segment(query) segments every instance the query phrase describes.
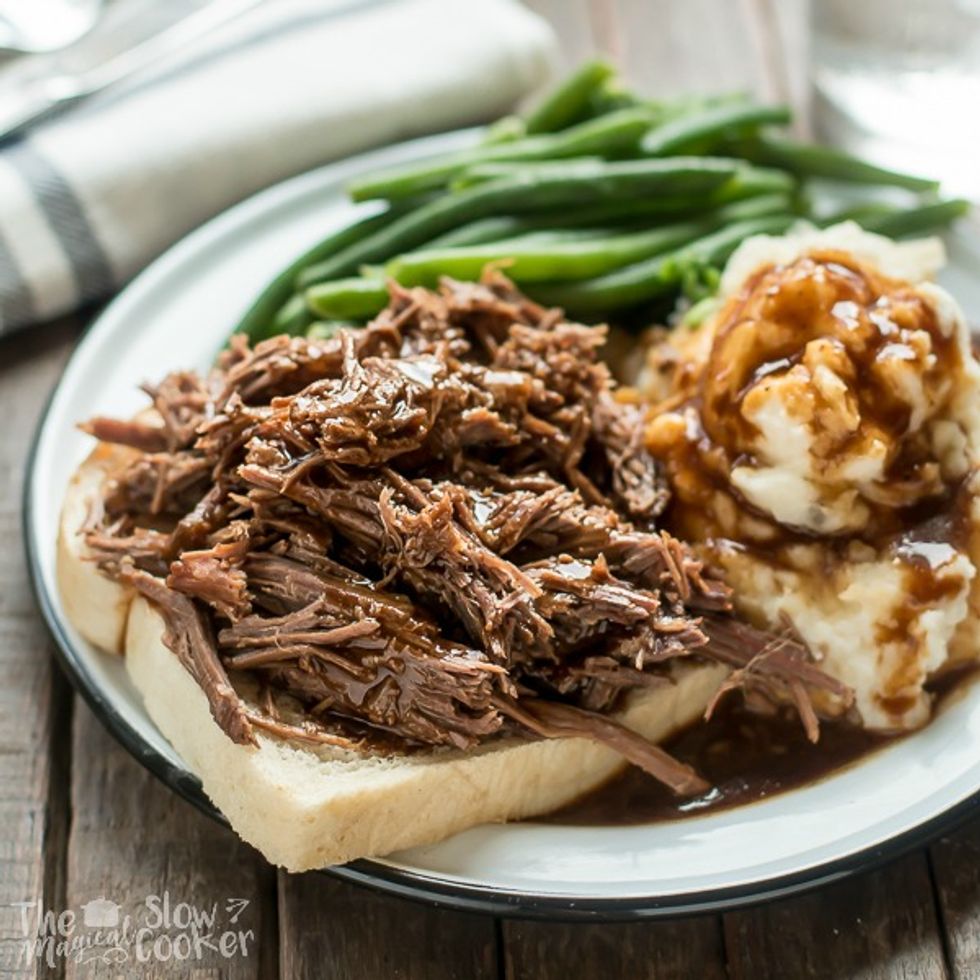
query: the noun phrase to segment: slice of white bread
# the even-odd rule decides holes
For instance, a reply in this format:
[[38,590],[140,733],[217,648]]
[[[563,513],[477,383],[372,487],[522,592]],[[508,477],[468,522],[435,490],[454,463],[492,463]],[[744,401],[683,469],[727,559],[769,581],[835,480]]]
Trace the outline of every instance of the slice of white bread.
[[[127,669],[153,721],[202,783],[206,793],[240,835],[274,863],[296,872],[433,842],[480,823],[518,819],[552,811],[603,783],[625,765],[621,757],[607,747],[582,738],[543,740],[501,739],[468,752],[439,748],[401,756],[360,754],[256,732],[258,747],[237,745],[214,723],[205,694],[162,640],[164,621],[153,605],[103,577],[86,557],[80,531],[92,501],[116,461],[122,463],[126,454],[101,447],[81,467],[67,492],[59,538],[58,567],[65,610],[81,634],[104,650],[124,652]],[[676,667],[674,682],[633,696],[617,719],[654,742],[697,720],[727,674],[723,666],[690,662]]]
[[124,448],[100,443],[73,475],[65,495],[58,535],[56,572],[62,604],[66,614],[78,632],[93,645],[107,652],[122,653],[128,609],[133,597],[133,591],[99,573],[91,562],[85,559],[85,541],[81,529],[87,524],[92,506],[98,499],[105,481],[136,454]]

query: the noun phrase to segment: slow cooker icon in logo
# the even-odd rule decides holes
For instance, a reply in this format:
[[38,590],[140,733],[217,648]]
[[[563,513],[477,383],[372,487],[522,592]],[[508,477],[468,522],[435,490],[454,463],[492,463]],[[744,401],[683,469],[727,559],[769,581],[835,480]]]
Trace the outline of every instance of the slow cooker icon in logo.
[[85,927],[108,929],[116,928],[119,924],[120,912],[120,906],[104,897],[91,900],[82,905],[83,920]]

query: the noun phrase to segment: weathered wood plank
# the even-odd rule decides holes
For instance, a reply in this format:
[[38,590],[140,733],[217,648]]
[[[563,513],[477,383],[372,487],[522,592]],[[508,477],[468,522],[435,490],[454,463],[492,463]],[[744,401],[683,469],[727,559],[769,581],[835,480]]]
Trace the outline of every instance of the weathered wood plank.
[[36,910],[14,904],[40,902],[42,907],[58,907],[61,889],[60,875],[67,813],[66,774],[66,724],[71,694],[51,658],[50,644],[31,596],[20,540],[20,501],[27,454],[42,404],[67,355],[77,325],[66,321],[43,332],[0,343],[0,417],[4,418],[0,452],[0,535],[5,545],[0,550],[0,670],[5,681],[0,685],[0,978],[45,976],[45,967],[26,953],[25,942],[34,933]]
[[772,85],[771,98],[792,104],[795,114],[795,129],[802,134],[809,132],[811,104],[808,67],[809,51],[808,6],[806,0],[743,0],[750,8],[749,15],[757,26]]
[[633,980],[717,980],[726,976],[722,937],[718,918],[709,916],[658,923],[598,924],[565,924],[525,921],[506,921],[502,924],[505,976],[508,980],[571,980],[575,978],[621,977]]
[[553,28],[558,38],[560,63],[563,70],[571,70],[584,60],[594,55],[597,50],[590,21],[589,0],[524,0],[526,5],[541,15]]
[[670,0],[616,0],[619,23],[617,34],[622,40],[623,68],[629,79],[643,91],[655,97],[669,97],[687,93],[713,93],[745,89],[765,96],[769,87],[765,59],[758,49],[759,35],[746,16],[742,5],[725,0],[684,0],[683,4]]
[[[155,779],[110,738],[85,704],[76,702],[71,789],[73,820],[69,838],[65,904],[79,916],[78,935],[92,939],[96,944],[78,959],[68,959],[65,974],[67,978],[134,978],[219,977],[239,980],[277,976],[275,876],[269,865],[228,830],[200,814]],[[104,909],[106,926],[99,938],[91,924],[100,907],[83,907],[102,898],[118,906],[119,924],[130,918],[129,938],[113,944],[113,908]]]
[[980,977],[980,821],[974,820],[954,833],[943,837],[932,845],[930,852],[939,910],[953,976],[962,979]]
[[731,980],[781,980],[785,977],[876,980],[936,980],[947,975],[926,857],[921,851],[877,871],[799,897],[725,915],[725,938]]
[[460,913],[393,898],[319,874],[289,875],[282,873],[280,877],[280,976],[293,980],[498,980],[498,969],[495,922],[491,917]]

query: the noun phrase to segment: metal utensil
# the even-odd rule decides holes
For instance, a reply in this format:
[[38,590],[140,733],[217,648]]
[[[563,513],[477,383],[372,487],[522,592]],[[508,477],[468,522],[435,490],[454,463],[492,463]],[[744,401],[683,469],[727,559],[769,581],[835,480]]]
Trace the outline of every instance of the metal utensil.
[[42,53],[56,51],[70,45],[87,33],[97,22],[104,0],[0,0],[0,49],[26,53]]
[[215,0],[206,6],[155,35],[93,68],[76,74],[62,74],[45,77],[25,84],[16,94],[0,106],[0,141],[21,133],[30,126],[57,113],[145,69],[231,19],[258,5],[264,0]]

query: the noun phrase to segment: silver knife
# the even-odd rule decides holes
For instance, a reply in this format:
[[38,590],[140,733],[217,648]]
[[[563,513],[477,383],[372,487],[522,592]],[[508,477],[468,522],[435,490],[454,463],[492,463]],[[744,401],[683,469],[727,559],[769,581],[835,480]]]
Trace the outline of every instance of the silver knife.
[[75,74],[57,74],[24,84],[14,97],[0,105],[0,141],[22,133],[31,126],[147,68],[212,30],[256,6],[265,0],[213,0],[208,5],[182,19],[159,33],[116,55],[102,64]]

